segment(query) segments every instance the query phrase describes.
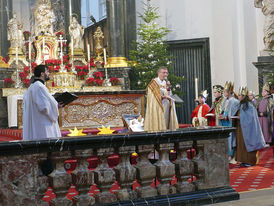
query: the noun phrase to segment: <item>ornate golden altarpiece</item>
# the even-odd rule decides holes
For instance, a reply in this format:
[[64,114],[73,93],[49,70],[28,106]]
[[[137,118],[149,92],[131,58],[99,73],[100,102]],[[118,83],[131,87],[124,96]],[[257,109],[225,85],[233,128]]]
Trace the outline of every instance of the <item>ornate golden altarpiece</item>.
[[[114,92],[97,92],[75,93],[79,98],[63,108],[59,110],[59,125],[61,129],[70,129],[75,127],[80,128],[97,128],[102,126],[102,125],[114,127],[122,127],[124,126],[122,118],[122,114],[140,114],[144,117],[144,99],[145,91],[118,91]],[[18,100],[18,128],[22,128],[22,100]]]

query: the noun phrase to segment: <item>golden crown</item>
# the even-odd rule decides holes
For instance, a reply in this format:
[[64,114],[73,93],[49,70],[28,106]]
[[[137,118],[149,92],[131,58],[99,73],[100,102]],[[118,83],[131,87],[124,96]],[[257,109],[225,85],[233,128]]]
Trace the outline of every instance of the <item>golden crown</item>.
[[270,91],[270,87],[269,84],[266,83],[263,87],[262,89],[268,91],[269,92]]
[[204,90],[200,92],[200,96],[201,95],[206,99],[208,96],[207,90]]
[[226,81],[224,88],[224,90],[226,90],[230,92],[233,92],[234,88],[234,83],[233,83],[229,81],[230,82]]
[[216,90],[218,92],[223,93],[224,88],[222,87],[224,86],[218,85],[214,85],[213,88],[213,90]]
[[238,95],[242,95],[247,96],[248,94],[248,88],[246,87],[242,87],[242,85],[239,89]]

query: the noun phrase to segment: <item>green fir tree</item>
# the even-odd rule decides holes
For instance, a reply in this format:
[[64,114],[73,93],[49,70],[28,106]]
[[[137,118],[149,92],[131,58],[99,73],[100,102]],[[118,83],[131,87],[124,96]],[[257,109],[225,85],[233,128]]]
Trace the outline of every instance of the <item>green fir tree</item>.
[[144,14],[140,14],[140,18],[143,20],[138,25],[137,31],[138,39],[135,43],[134,41],[134,46],[135,50],[130,50],[130,60],[135,63],[131,65],[133,69],[130,76],[131,84],[131,89],[145,89],[149,83],[153,78],[157,77],[157,72],[160,66],[165,66],[169,69],[169,74],[168,78],[171,82],[174,89],[179,87],[178,85],[183,79],[172,74],[172,57],[168,54],[167,49],[168,46],[165,41],[165,38],[169,31],[167,28],[158,26],[160,25],[155,22],[160,17],[158,14],[158,8],[151,7],[150,0],[147,0],[147,3],[144,3]]

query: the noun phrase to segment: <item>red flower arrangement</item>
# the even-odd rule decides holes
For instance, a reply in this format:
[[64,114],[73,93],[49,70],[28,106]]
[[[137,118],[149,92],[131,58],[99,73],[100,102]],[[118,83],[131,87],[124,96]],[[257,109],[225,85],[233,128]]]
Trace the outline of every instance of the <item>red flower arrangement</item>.
[[103,82],[105,81],[101,79],[97,79],[95,80],[97,85],[100,86],[102,86]]
[[91,77],[86,80],[86,84],[89,86],[94,86],[96,82],[97,81],[93,78]]
[[88,66],[86,65],[84,66],[75,66],[76,72],[77,72],[77,76],[82,80],[84,80],[86,76],[89,72]]
[[19,75],[20,78],[22,82],[25,87],[29,87],[30,83],[30,79],[27,78],[30,71],[28,66],[27,65],[24,69],[24,72],[20,72]]
[[8,55],[6,58],[5,56],[2,60],[7,64],[10,58],[9,57]]
[[112,77],[112,79],[111,77],[109,81],[111,82],[112,86],[118,85],[120,82],[120,80],[116,77]]
[[29,40],[29,38],[31,34],[29,31],[24,31],[23,33],[25,40]]
[[58,32],[54,35],[59,36],[61,35],[64,36],[64,33],[62,32]]
[[95,73],[94,71],[93,76],[97,78],[95,79],[102,79],[103,75],[103,73],[99,71],[96,72]]
[[4,78],[4,82],[6,87],[8,88],[12,86],[12,84],[14,84],[15,83],[13,79],[9,78]]

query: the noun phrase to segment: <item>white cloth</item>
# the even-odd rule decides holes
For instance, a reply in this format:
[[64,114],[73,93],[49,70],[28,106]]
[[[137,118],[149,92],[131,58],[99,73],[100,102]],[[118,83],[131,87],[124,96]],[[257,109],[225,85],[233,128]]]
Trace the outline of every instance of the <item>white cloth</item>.
[[12,95],[7,97],[8,116],[8,126],[11,127],[16,127],[18,126],[17,113],[18,109],[17,108],[17,104],[18,100],[23,99],[23,95]]
[[61,137],[60,129],[58,123],[58,117],[59,113],[58,108],[58,103],[50,93],[45,85],[39,81],[34,82],[24,94],[23,103],[23,140],[37,140],[51,138],[56,138]]

